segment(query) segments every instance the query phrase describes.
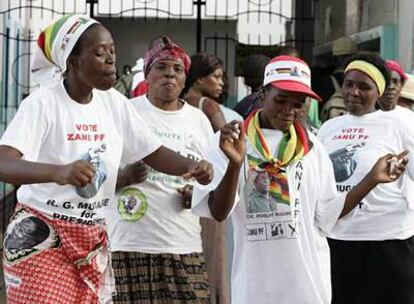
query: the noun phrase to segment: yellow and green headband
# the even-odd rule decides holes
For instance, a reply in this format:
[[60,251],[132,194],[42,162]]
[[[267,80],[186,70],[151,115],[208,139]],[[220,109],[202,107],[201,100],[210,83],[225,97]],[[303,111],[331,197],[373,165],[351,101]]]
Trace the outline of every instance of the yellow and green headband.
[[353,61],[346,67],[345,72],[346,73],[351,70],[357,70],[362,72],[369,76],[372,79],[376,85],[378,89],[380,96],[384,93],[386,86],[386,82],[384,77],[380,70],[374,65],[368,62],[361,60],[356,60],[354,61]]

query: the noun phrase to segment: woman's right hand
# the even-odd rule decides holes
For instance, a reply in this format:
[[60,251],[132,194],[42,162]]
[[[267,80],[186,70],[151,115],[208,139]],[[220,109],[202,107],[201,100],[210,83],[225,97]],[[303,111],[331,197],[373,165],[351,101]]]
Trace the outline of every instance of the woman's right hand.
[[231,163],[240,166],[242,165],[245,157],[246,149],[246,140],[242,122],[232,121],[224,126],[221,130],[220,141],[220,147],[223,152],[228,158]]
[[409,152],[408,150],[404,150],[404,151],[397,155],[392,154],[388,154],[380,158],[376,163],[371,170],[369,174],[371,178],[376,184],[381,183],[387,183],[396,181],[404,172],[406,168],[408,162],[408,158],[407,156]]
[[57,169],[54,174],[53,179],[54,182],[60,185],[67,185],[67,184],[81,187],[85,186],[90,183],[95,173],[95,169],[91,163],[87,161],[83,160],[78,160],[67,165],[57,166]]

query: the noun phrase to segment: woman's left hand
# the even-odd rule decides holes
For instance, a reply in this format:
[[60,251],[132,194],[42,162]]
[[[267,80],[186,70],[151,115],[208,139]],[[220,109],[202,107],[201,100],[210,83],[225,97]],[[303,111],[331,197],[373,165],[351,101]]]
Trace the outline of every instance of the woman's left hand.
[[388,154],[380,158],[373,167],[370,172],[371,179],[376,183],[387,183],[396,181],[405,171],[408,160],[407,156],[409,152],[408,150],[404,150],[404,151],[397,155],[392,154]]
[[197,163],[191,165],[187,173],[181,176],[185,179],[195,178],[195,180],[199,183],[203,185],[207,185],[208,184],[212,181],[213,177],[213,168],[211,164],[207,161],[206,160],[202,160]]

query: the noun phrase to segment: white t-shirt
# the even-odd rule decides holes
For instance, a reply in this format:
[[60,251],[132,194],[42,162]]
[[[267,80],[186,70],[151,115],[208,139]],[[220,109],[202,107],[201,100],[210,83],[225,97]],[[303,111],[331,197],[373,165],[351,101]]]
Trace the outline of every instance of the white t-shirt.
[[[413,114],[403,111],[395,110],[387,112],[379,111],[361,116],[347,115],[328,120],[321,128],[318,135],[329,154],[333,164],[338,191],[345,193],[351,189],[368,173],[379,158],[389,153],[397,154],[406,149],[410,149],[412,158],[414,143],[412,130],[414,126]],[[403,177],[394,182],[376,186],[365,198],[361,203],[348,214],[339,220],[332,231],[331,237],[343,240],[375,240],[406,239],[414,234],[414,211],[404,192],[406,182],[410,183],[411,178],[409,173],[414,172],[412,166],[413,159],[410,160],[407,172]]]
[[393,113],[393,115],[403,116],[404,118],[402,119],[413,119],[414,117],[414,112],[411,110],[407,108],[397,105],[396,105],[394,109],[390,111],[386,111],[386,113]]
[[[249,304],[254,303],[267,304],[282,303],[308,304],[330,303],[331,299],[329,247],[323,234],[331,229],[343,209],[344,198],[337,195],[333,175],[332,165],[326,152],[315,137],[309,134],[311,140],[314,144],[308,154],[301,160],[289,165],[287,169],[291,203],[287,205],[273,200],[258,202],[260,195],[253,196],[251,192],[260,192],[260,186],[254,172],[247,170],[247,163],[243,165],[239,179],[238,193],[231,215],[234,231],[234,252],[232,272],[232,304]],[[212,183],[206,186],[196,185],[193,197],[193,212],[199,216],[211,217],[208,202],[209,192],[216,188],[226,171],[228,160],[222,151],[218,149],[219,133],[209,147],[214,147],[208,152],[207,159],[214,164],[215,175]],[[282,137],[282,132],[274,130],[262,130],[267,142],[274,144],[270,147],[273,154],[276,150]],[[255,155],[255,151],[248,142],[247,153]],[[257,207],[259,202],[266,206],[261,209]]]
[[[112,205],[107,217],[108,223],[108,228],[112,251],[135,251],[149,253],[164,253],[185,254],[195,252],[202,252],[199,218],[191,213],[191,211],[182,207],[183,199],[176,189],[194,182],[185,180],[180,177],[170,176],[151,169],[148,177],[145,182],[126,187],[117,193],[117,204]],[[212,127],[206,116],[199,110],[185,103],[182,108],[176,111],[165,111],[156,107],[145,96],[130,100],[140,115],[145,118],[153,137],[159,138],[165,146],[195,161],[203,159],[202,151],[206,149],[208,139],[213,133]]]
[[94,224],[103,221],[101,210],[113,203],[118,168],[122,157],[127,162],[133,162],[146,156],[160,147],[159,140],[153,137],[140,117],[124,96],[112,89],[107,91],[93,90],[92,100],[87,104],[81,104],[71,99],[67,93],[62,83],[52,88],[40,88],[23,101],[18,111],[0,141],[0,145],[10,146],[22,152],[24,160],[36,162],[63,165],[82,159],[90,161],[97,169],[93,182],[83,188],[67,185],[62,186],[52,183],[22,185],[17,192],[18,201],[55,218],[83,224]]

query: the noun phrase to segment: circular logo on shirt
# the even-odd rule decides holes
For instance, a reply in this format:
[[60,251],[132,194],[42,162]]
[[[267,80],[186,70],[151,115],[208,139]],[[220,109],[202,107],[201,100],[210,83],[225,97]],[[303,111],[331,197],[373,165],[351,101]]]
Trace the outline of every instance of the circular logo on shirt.
[[141,219],[145,214],[148,208],[148,205],[146,197],[144,193],[138,189],[133,187],[127,187],[122,190],[120,195],[118,199],[118,211],[122,219],[126,221],[137,221]]

